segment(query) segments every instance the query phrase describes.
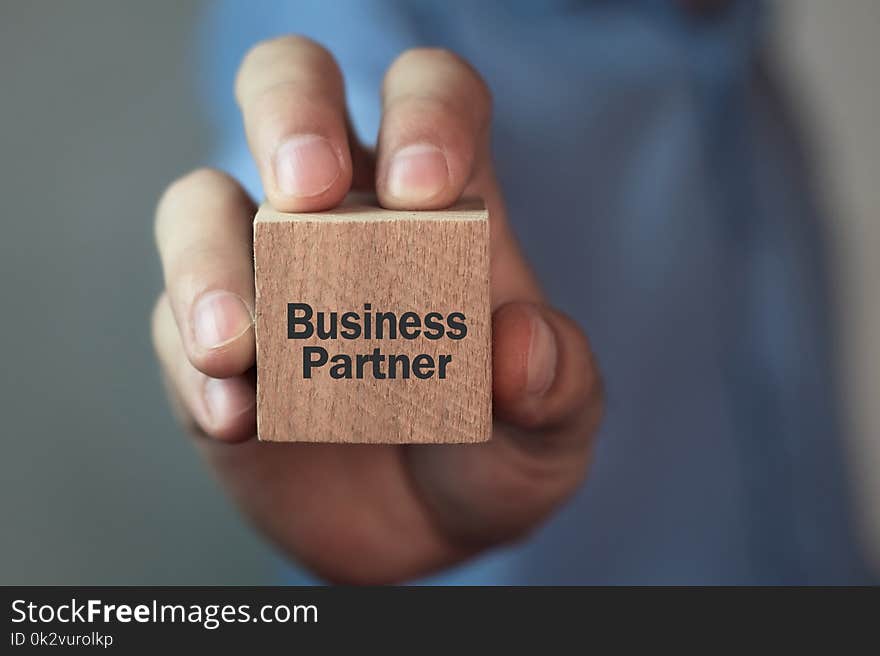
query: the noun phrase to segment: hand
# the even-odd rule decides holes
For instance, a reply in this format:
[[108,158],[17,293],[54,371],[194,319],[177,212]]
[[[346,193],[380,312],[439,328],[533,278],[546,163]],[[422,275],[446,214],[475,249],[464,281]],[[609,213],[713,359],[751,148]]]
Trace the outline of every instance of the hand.
[[198,170],[173,183],[158,204],[156,234],[166,285],[152,316],[155,346],[175,402],[195,434],[197,444],[245,514],[285,552],[328,580],[355,583],[393,582],[423,575],[525,534],[540,523],[576,489],[585,474],[601,412],[601,382],[586,338],[575,323],[544,303],[542,293],[509,228],[489,152],[490,93],[470,65],[447,51],[424,49],[407,51],[389,68],[382,87],[383,117],[375,154],[356,143],[347,119],[341,74],[332,56],[314,42],[296,36],[259,43],[243,60],[235,85],[246,132],[269,202],[281,211],[316,211],[336,206],[351,188],[374,188],[383,206],[415,210],[447,207],[464,193],[484,196],[490,210],[493,325],[493,439],[480,445],[375,446],[258,443],[255,434],[252,227],[255,205],[234,179],[214,170]]

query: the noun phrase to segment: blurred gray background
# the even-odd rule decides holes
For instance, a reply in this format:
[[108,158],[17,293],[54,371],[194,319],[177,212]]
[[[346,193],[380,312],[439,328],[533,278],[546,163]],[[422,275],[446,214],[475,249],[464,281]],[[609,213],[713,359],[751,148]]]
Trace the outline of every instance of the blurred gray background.
[[0,238],[3,374],[0,378],[3,448],[0,458],[0,584],[255,584],[272,582],[274,565],[267,550],[238,517],[200,462],[169,412],[153,358],[147,320],[160,283],[152,232],[152,208],[166,183],[206,160],[210,146],[193,91],[191,31],[200,7],[193,2],[4,2],[0,6],[0,192],[4,226]]
[[[3,211],[0,256],[2,374],[0,380],[3,450],[0,460],[0,584],[257,584],[274,582],[277,563],[269,549],[244,525],[198,459],[168,411],[149,343],[148,315],[161,282],[151,234],[154,201],[168,181],[208,160],[211,146],[193,88],[191,32],[200,10],[195,3],[15,2],[0,0],[0,195]],[[880,402],[880,293],[880,259],[875,256],[880,240],[880,133],[874,124],[880,112],[878,74],[880,1],[785,0],[781,2],[776,54],[815,132],[830,201],[838,260],[840,318],[852,433],[851,456],[865,539],[880,555]]]

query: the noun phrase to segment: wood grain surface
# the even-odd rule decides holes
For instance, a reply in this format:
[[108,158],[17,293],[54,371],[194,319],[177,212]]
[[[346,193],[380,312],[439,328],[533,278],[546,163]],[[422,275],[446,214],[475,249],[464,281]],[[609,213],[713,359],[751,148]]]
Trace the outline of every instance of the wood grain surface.
[[[448,210],[424,212],[393,211],[379,208],[371,198],[355,195],[338,208],[322,213],[282,214],[265,205],[260,208],[254,222],[258,391],[257,403],[259,439],[266,441],[360,443],[468,443],[488,440],[491,433],[491,321],[489,289],[489,220],[482,200],[467,200]],[[288,303],[306,303],[316,312],[356,312],[363,316],[365,303],[374,311],[418,314],[422,321],[431,311],[444,316],[460,311],[464,316],[468,334],[462,339],[440,338],[390,339],[388,327],[382,339],[319,339],[316,334],[306,339],[288,338]],[[368,354],[378,348],[383,355],[415,357],[424,353],[437,363],[441,355],[449,358],[442,379],[435,368],[430,378],[402,377],[403,367],[398,365],[398,378],[377,379],[366,366],[363,378],[332,379],[329,365],[310,368],[311,378],[304,377],[303,348],[323,347],[330,356]]]

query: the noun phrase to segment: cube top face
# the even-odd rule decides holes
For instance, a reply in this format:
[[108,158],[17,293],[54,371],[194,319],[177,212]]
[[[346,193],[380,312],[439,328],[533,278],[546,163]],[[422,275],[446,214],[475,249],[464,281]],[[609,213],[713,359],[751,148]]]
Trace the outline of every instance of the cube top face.
[[486,441],[491,435],[491,319],[489,285],[489,219],[483,201],[467,201],[443,211],[411,212],[381,209],[369,197],[355,196],[328,213],[283,214],[263,205],[254,220],[254,235],[259,439],[268,441],[354,443],[462,443]]

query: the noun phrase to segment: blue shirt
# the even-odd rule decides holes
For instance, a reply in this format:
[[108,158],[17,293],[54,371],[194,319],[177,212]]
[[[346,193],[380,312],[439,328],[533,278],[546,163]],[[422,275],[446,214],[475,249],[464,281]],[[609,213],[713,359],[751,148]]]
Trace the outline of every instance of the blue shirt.
[[[574,498],[528,540],[490,553],[429,580],[437,583],[568,584],[846,584],[872,581],[855,541],[836,407],[822,232],[797,136],[784,103],[761,61],[765,15],[755,2],[732,2],[720,14],[701,18],[688,14],[672,1],[420,2],[309,1],[212,4],[200,28],[203,92],[219,134],[216,164],[238,175],[257,198],[262,196],[232,97],[232,80],[243,53],[257,40],[289,32],[305,34],[328,46],[342,66],[355,127],[366,142],[373,143],[380,118],[379,86],[386,67],[405,48],[428,45],[448,46],[470,60],[487,80],[495,96],[494,155],[513,226],[553,303],[573,316],[589,334],[607,380],[607,411],[589,478]],[[288,582],[312,582],[308,573],[292,570]]]

